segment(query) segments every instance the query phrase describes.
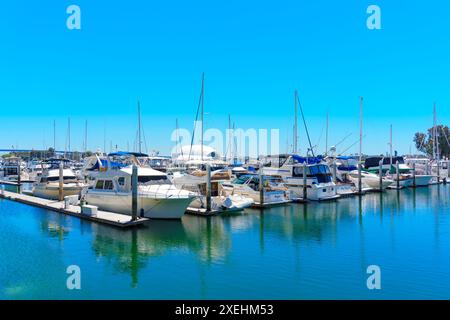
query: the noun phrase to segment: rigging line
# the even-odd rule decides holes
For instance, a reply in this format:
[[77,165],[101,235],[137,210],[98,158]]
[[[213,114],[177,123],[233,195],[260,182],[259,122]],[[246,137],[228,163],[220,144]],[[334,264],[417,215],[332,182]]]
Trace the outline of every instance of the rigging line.
[[297,94],[297,98],[298,104],[299,105],[302,117],[306,132],[310,148],[313,157],[315,156],[314,153],[313,147],[312,146],[311,141],[305,119],[302,106],[300,100],[299,101],[299,97]]
[[194,140],[195,134],[196,123],[197,123],[199,113],[203,97],[203,88],[202,88],[199,99],[196,116],[193,129],[193,133],[191,139],[190,149],[189,151],[188,160],[190,160],[191,153]]
[[318,148],[319,146],[320,142],[323,135],[324,129],[325,129],[325,125],[323,125],[319,138],[315,146],[313,147]]
[[450,143],[448,137],[447,138],[447,133],[445,131],[443,126],[441,126],[441,129],[446,140],[449,147],[450,147]]
[[[344,153],[357,144],[361,139],[359,139],[343,151],[338,154],[342,154]],[[365,138],[367,136],[365,135],[361,138]]]

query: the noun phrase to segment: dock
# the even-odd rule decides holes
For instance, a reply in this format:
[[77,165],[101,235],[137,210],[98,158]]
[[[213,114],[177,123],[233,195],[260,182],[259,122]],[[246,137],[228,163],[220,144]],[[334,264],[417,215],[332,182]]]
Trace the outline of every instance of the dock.
[[96,216],[90,216],[81,213],[81,207],[77,205],[69,205],[66,209],[64,201],[58,201],[45,199],[24,194],[22,194],[6,191],[2,191],[0,194],[0,199],[4,199],[14,201],[57,212],[90,221],[110,225],[115,227],[126,228],[135,227],[140,225],[149,220],[148,218],[139,218],[133,222],[131,216],[123,214],[98,210]]

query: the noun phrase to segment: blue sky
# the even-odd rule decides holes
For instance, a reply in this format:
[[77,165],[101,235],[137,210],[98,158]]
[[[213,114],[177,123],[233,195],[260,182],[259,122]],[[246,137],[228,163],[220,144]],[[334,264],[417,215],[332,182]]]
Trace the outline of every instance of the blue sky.
[[[412,139],[415,131],[423,131],[432,125],[432,106],[436,100],[439,121],[448,125],[450,116],[450,26],[448,19],[450,4],[443,1],[379,1],[324,1],[241,1],[165,1],[43,0],[38,2],[16,0],[1,5],[0,12],[0,34],[2,41],[0,53],[0,147],[38,148],[53,146],[53,119],[57,124],[57,149],[64,149],[68,116],[72,124],[71,148],[81,150],[83,142],[84,122],[89,122],[89,149],[103,148],[105,123],[108,149],[111,141],[121,149],[134,144],[136,133],[136,102],[141,101],[143,122],[148,148],[168,153],[174,144],[169,139],[177,117],[181,128],[192,129],[200,88],[201,73],[205,71],[206,83],[205,90],[206,128],[226,129],[228,113],[239,128],[279,128],[281,133],[281,150],[285,151],[286,139],[292,144],[293,92],[298,89],[313,142],[324,149],[324,128],[326,111],[330,117],[329,140],[330,146],[351,133],[340,149],[344,149],[359,139],[359,96],[364,96],[364,152],[373,154],[387,151],[390,123],[394,128],[394,147],[402,154],[414,149]],[[382,30],[369,30],[366,26],[366,9],[371,3],[381,7]],[[68,30],[66,26],[66,9],[71,3],[81,7],[81,30]],[[301,126],[299,133],[300,149],[305,152],[307,144],[305,132]],[[347,152],[357,152],[357,145]]]

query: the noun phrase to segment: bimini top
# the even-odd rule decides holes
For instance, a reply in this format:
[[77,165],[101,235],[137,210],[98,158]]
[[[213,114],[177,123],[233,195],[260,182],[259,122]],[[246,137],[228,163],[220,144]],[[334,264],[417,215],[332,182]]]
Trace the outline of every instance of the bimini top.
[[299,163],[313,164],[317,164],[321,163],[323,158],[318,156],[319,157],[303,157],[296,155],[292,155],[293,159]]
[[357,159],[353,156],[337,156],[336,159],[343,160],[354,160]]
[[[86,170],[91,171],[100,170],[101,167],[106,168],[108,167],[108,160],[106,159],[101,159],[97,157],[97,159],[95,163],[92,167],[86,169]],[[125,167],[128,165],[117,162],[111,161],[110,163],[110,167],[113,169],[120,169]]]
[[148,155],[143,153],[137,152],[133,152],[117,151],[119,152],[114,152],[107,155],[110,156],[127,156],[144,157],[148,157]]

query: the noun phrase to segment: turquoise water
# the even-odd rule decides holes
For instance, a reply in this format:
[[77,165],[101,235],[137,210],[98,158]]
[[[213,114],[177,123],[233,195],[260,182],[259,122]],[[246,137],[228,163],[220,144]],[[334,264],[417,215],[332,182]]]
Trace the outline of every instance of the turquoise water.
[[[370,194],[361,198],[355,197],[327,203],[294,204],[262,211],[248,210],[240,214],[208,218],[186,216],[180,221],[150,221],[144,228],[126,231],[88,222],[10,201],[0,200],[0,298],[7,299],[39,298],[62,299],[167,299],[259,299],[335,299],[450,298],[450,233],[449,186],[440,186]],[[81,268],[81,290],[67,290],[66,285],[66,267],[74,264]],[[366,284],[368,265],[378,265],[381,269],[381,290],[368,290]]]

